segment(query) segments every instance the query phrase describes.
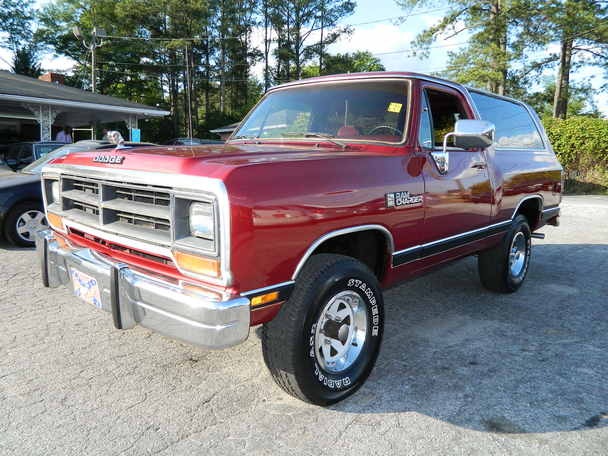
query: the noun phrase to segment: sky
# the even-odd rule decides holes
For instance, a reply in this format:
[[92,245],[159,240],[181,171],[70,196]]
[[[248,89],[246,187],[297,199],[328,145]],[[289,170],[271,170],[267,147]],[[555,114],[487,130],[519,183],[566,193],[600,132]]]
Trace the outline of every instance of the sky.
[[[416,35],[439,20],[446,9],[438,7],[421,8],[408,17],[403,19],[404,11],[399,8],[394,0],[358,0],[354,13],[340,22],[352,25],[353,33],[342,38],[327,50],[332,53],[342,53],[360,50],[369,51],[380,59],[387,70],[401,70],[428,73],[440,71],[445,67],[448,52],[458,50],[466,40],[466,36],[457,36],[447,40],[437,41],[433,46],[427,59],[410,56],[408,52]],[[570,76],[574,83],[591,83],[598,91],[594,98],[597,107],[608,117],[608,93],[599,93],[599,88],[608,82],[604,70],[586,65]],[[64,57],[45,55],[42,60],[42,69],[68,70],[72,68],[74,62]],[[0,69],[7,69],[12,56],[5,49],[0,49]],[[259,40],[258,46],[263,44],[263,34],[260,29],[253,37],[254,43]],[[254,74],[262,75],[262,64],[258,64],[254,69]],[[554,78],[556,69],[546,71],[545,77]],[[36,3],[38,7],[51,0],[38,0]],[[551,45],[547,51],[556,51],[556,45]]]

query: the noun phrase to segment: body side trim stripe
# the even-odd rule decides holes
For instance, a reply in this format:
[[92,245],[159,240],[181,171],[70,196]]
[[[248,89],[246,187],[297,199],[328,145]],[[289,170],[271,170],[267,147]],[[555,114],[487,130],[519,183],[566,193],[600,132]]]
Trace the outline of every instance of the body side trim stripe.
[[254,296],[264,294],[268,292],[276,291],[282,288],[293,286],[296,283],[292,280],[276,284],[261,288],[252,290],[245,292],[241,293],[241,296],[246,297]]
[[424,244],[411,247],[394,253],[392,260],[392,267],[400,266],[409,262],[428,257],[469,243],[496,234],[506,231],[512,220],[508,220],[484,227]]
[[515,217],[519,209],[524,202],[531,199],[538,199],[542,210],[543,204],[543,198],[539,195],[528,195],[521,199],[515,207],[510,219],[487,226],[434,241],[424,244],[411,247],[400,251],[394,252],[392,259],[392,266],[395,267],[420,259],[440,253],[483,238],[489,236],[505,231]]

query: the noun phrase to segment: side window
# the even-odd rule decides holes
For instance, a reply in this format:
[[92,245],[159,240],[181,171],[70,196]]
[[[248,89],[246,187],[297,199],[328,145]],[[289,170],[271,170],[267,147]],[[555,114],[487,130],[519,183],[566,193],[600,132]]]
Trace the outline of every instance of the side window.
[[34,158],[37,159],[47,155],[49,153],[53,150],[57,148],[59,146],[53,145],[38,145],[34,147],[36,147],[35,156]]
[[20,150],[19,153],[18,158],[21,163],[23,163],[34,160],[33,159],[33,145],[22,145]]
[[521,104],[498,98],[476,92],[470,92],[473,99],[482,119],[492,122],[496,128],[496,139],[497,147],[519,149],[543,149],[544,145],[539,132],[534,122],[526,108]]
[[433,129],[431,121],[431,115],[426,96],[423,96],[422,99],[421,114],[419,130],[419,142],[421,147],[428,149],[432,149],[434,144],[433,137]]
[[17,157],[20,146],[21,145],[13,145],[9,146],[7,151],[5,154],[5,161],[13,167],[16,163]]
[[[463,105],[458,98],[453,94],[436,90],[426,90],[432,118],[434,145],[437,147],[443,146],[443,139],[446,134],[454,131],[454,127],[457,120],[463,119],[467,119],[468,117]],[[448,145],[453,146],[453,139],[449,139]]]

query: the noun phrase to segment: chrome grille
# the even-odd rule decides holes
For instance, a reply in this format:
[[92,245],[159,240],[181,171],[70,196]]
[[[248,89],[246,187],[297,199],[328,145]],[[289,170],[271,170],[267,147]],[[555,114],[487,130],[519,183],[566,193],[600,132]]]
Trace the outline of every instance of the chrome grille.
[[168,193],[146,190],[123,187],[117,187],[115,190],[116,198],[124,199],[129,201],[138,202],[160,206],[164,206],[168,207],[170,203],[170,196]]
[[170,231],[170,223],[162,219],[157,218],[153,217],[148,217],[125,212],[116,212],[116,217],[119,222],[126,223],[133,225],[155,230]]
[[95,215],[99,215],[99,208],[93,205],[88,204],[79,202],[77,201],[73,201],[72,205],[72,209],[75,210],[80,211],[86,214]]
[[61,210],[69,219],[111,232],[138,239],[142,239],[163,245],[171,245],[171,214],[170,209],[171,193],[169,188],[154,186],[128,184],[124,182],[100,181],[92,179],[74,176],[64,175],[61,180]]

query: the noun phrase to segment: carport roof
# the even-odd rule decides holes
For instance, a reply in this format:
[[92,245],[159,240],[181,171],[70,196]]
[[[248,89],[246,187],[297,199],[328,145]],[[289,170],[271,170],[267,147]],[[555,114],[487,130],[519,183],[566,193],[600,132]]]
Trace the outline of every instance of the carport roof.
[[145,116],[164,116],[171,113],[160,109],[114,97],[98,94],[67,86],[43,81],[37,79],[0,70],[0,100],[14,101],[28,103],[34,103],[112,111]]

